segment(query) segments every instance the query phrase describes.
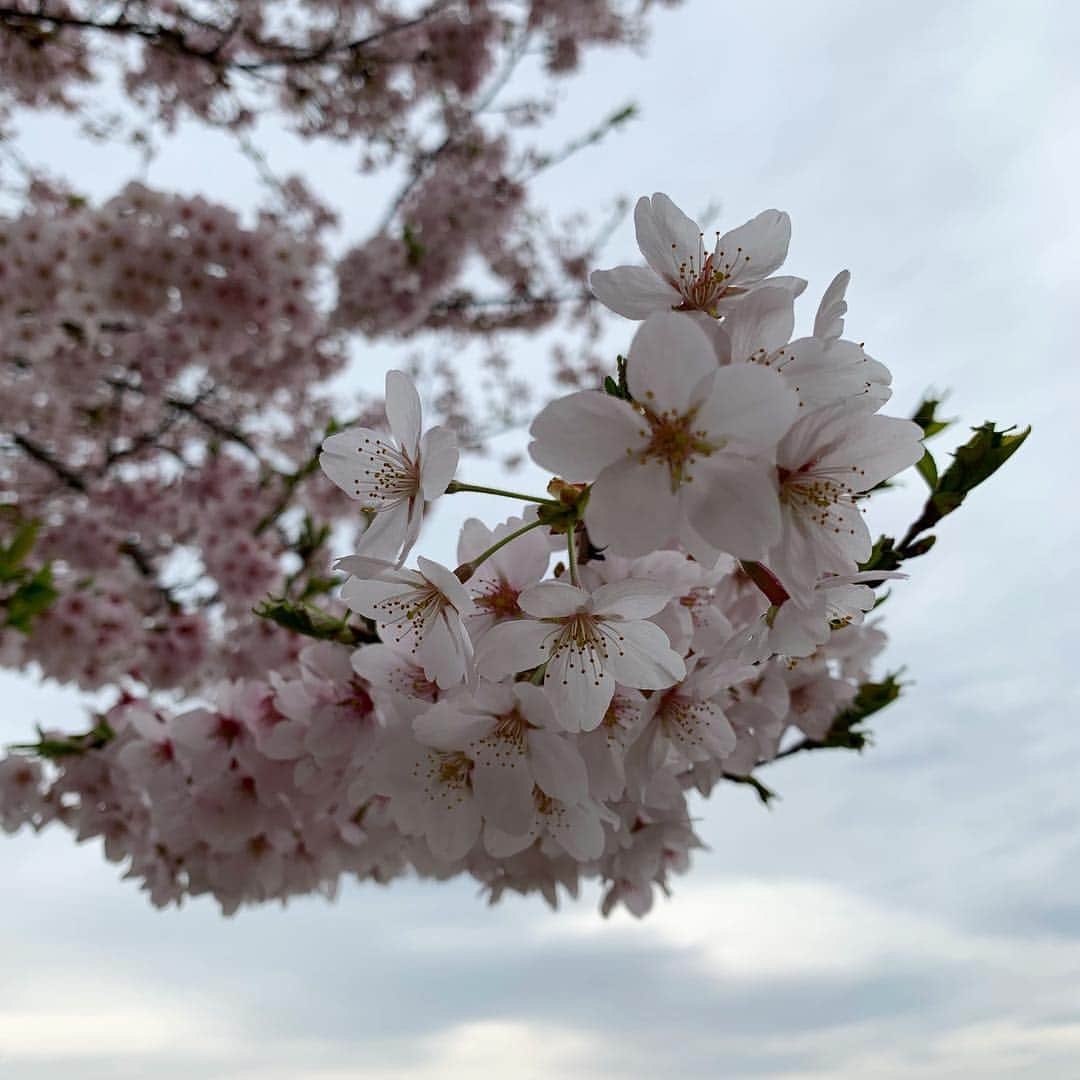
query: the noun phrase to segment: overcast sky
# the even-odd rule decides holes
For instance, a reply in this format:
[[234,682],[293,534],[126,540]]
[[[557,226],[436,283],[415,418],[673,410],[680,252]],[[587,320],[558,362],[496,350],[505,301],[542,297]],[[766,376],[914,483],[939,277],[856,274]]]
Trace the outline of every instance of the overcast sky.
[[[724,229],[772,205],[791,212],[794,231],[788,270],[810,279],[802,326],[836,270],[851,268],[849,333],[894,370],[895,411],[906,411],[928,386],[954,389],[947,412],[971,422],[1033,423],[1034,435],[1008,467],[940,528],[938,545],[883,608],[892,640],[885,662],[912,680],[904,698],[875,722],[876,746],[862,756],[818,754],[767,770],[784,799],[769,813],[738,786],[699,806],[707,851],[645,922],[597,916],[595,891],[553,916],[535,899],[484,907],[471,883],[345,886],[336,904],[312,900],[223,919],[210,901],[157,913],[93,845],[78,848],[67,833],[0,840],[0,1075],[18,1080],[182,1078],[204,1080],[421,1080],[478,1076],[608,1078],[761,1077],[807,1078],[1076,1077],[1080,1050],[1080,713],[1075,654],[1080,635],[1075,448],[1080,387],[1076,356],[1080,8],[1068,2],[696,1],[657,16],[648,54],[593,55],[566,95],[563,134],[635,97],[643,119],[544,177],[541,197],[559,208],[664,190],[690,212],[720,202]],[[251,169],[211,139],[162,156],[150,182],[251,204]],[[93,191],[108,194],[131,173],[128,161],[75,147],[44,122],[25,132],[28,155],[80,171]],[[35,722],[76,717],[73,695],[4,673],[0,740],[22,738]],[[371,201],[357,178],[340,168],[317,180],[347,207],[355,236]],[[872,528],[902,527],[922,495],[917,478],[877,502]],[[465,503],[441,510],[425,553],[444,557]],[[608,246],[609,265],[635,256],[629,224]],[[379,382],[372,360],[356,379]]]

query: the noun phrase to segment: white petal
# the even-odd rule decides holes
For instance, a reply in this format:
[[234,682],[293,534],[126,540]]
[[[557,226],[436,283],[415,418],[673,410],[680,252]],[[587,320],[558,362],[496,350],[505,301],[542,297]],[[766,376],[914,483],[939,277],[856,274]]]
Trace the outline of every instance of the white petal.
[[481,676],[495,680],[537,667],[545,661],[548,655],[546,643],[554,637],[556,630],[551,625],[528,619],[504,621],[487,632],[479,641],[476,650],[476,663]]
[[732,362],[745,361],[759,349],[771,354],[789,341],[794,327],[794,299],[789,290],[765,285],[739,301],[723,324],[730,340]]
[[479,835],[481,823],[479,812],[473,798],[465,798],[459,802],[452,800],[441,800],[427,807],[425,815],[426,836],[429,848],[433,856],[441,861],[454,862],[468,854]]
[[[398,568],[393,562],[386,559],[355,555],[338,558],[333,565],[334,570],[342,571],[361,579],[405,581],[404,577],[396,576],[411,573]],[[418,585],[423,585],[422,575],[414,574],[411,579]]]
[[628,404],[600,391],[580,391],[551,402],[535,418],[530,428],[533,439],[529,447],[530,455],[537,464],[571,481],[590,481],[606,466],[622,458],[628,450],[642,447],[648,439],[642,421]]
[[378,440],[386,440],[385,433],[362,427],[354,427],[327,437],[322,444],[322,451],[329,456],[349,460],[359,456],[362,452],[366,453],[364,448]]
[[459,457],[456,435],[450,429],[437,425],[425,433],[420,443],[419,454],[421,467],[420,485],[424,498],[430,501],[444,494],[457,468]]
[[529,732],[529,749],[533,774],[536,784],[547,794],[564,802],[579,803],[588,797],[588,778],[584,761],[576,747],[566,736],[542,730]]
[[341,599],[349,608],[372,619],[381,619],[386,615],[377,605],[403,592],[407,587],[398,582],[366,579],[358,577],[350,577],[342,586]]
[[357,541],[357,552],[360,557],[396,562],[403,548],[406,544],[411,525],[412,508],[409,500],[400,502],[376,515]]
[[639,579],[628,579],[599,587],[592,593],[592,609],[599,616],[617,616],[623,619],[644,619],[657,614],[672,598],[672,590],[666,585],[659,582]]
[[630,347],[627,363],[627,380],[630,391],[634,398],[656,413],[673,412],[680,416],[687,412],[692,402],[693,393],[703,378],[716,370],[716,357],[711,343],[695,320],[673,311],[651,315],[637,331]]
[[[462,711],[457,701],[439,701],[412,720],[412,727],[418,741],[424,745],[442,751],[462,750],[472,741],[486,735],[494,725],[494,719],[489,714]],[[469,698],[465,697],[463,704],[467,707]]]
[[698,414],[702,425],[710,434],[743,440],[756,446],[771,450],[784,435],[794,421],[798,410],[795,395],[776,372],[751,364],[735,364],[717,370],[711,393]]
[[716,245],[718,270],[730,267],[731,285],[743,286],[763,279],[780,267],[786,258],[791,234],[790,219],[786,213],[767,209],[743,225],[720,237]]
[[430,583],[436,587],[455,609],[463,614],[471,613],[474,608],[474,603],[461,581],[447,568],[436,562],[419,556],[417,560],[418,569]]
[[813,333],[815,337],[823,339],[837,339],[842,336],[844,327],[844,316],[849,308],[844,297],[850,281],[850,271],[844,270],[837,274],[824,293],[815,318]]
[[421,402],[413,380],[404,372],[392,370],[387,372],[385,384],[385,410],[391,431],[414,462],[418,455],[421,429]]
[[922,457],[924,449],[921,443],[922,429],[910,420],[878,415],[871,415],[854,422],[843,445],[819,458],[817,467],[854,466],[859,472],[852,472],[850,481],[857,491],[864,491],[913,465]]
[[539,619],[565,617],[585,608],[588,602],[588,594],[564,581],[548,580],[540,583],[524,591],[519,595],[518,604],[527,614]]
[[416,659],[429,678],[435,681],[440,688],[447,689],[458,685],[466,679],[472,654],[471,642],[458,614],[452,610],[443,610],[424,630],[422,636],[418,635]]
[[601,723],[614,692],[615,680],[608,671],[597,672],[592,664],[588,664],[576,649],[565,648],[549,661],[545,674],[544,685],[561,727],[572,732],[593,730]]
[[669,311],[682,302],[682,296],[674,287],[659,277],[651,268],[633,266],[620,266],[607,270],[594,270],[589,279],[591,290],[598,300],[611,310],[629,319],[640,320],[657,311]]
[[544,730],[557,731],[559,727],[550,702],[541,687],[527,682],[512,683],[513,697],[521,714],[532,727]]
[[691,524],[706,542],[738,558],[759,559],[778,538],[780,529],[780,516],[774,469],[768,463],[726,455],[709,458],[709,469],[699,471],[692,496],[683,500]]
[[697,264],[701,235],[700,226],[678,208],[666,194],[656,192],[651,199],[643,197],[637,201],[634,216],[637,242],[642,254],[655,272],[667,280],[677,279],[679,262],[693,258]]
[[492,531],[478,518],[468,518],[463,524],[460,531],[457,549],[457,559],[459,563],[464,563],[469,561],[491,546],[494,541]]
[[534,842],[539,832],[539,825],[534,814],[533,820],[528,831],[519,836],[512,835],[489,823],[485,825],[483,838],[484,846],[489,855],[495,858],[507,858],[523,851]]
[[613,648],[608,663],[612,674],[621,685],[638,689],[663,689],[673,685],[685,676],[686,670],[683,659],[670,648],[670,642],[662,630],[653,623],[641,621],[612,624],[611,629],[619,635],[618,649]]
[[563,826],[554,837],[567,853],[577,860],[584,862],[598,859],[604,852],[604,833],[602,824],[597,814],[579,806],[568,806],[564,808]]
[[591,541],[597,546],[625,556],[641,556],[660,548],[676,532],[678,525],[678,502],[671,489],[670,471],[665,464],[650,459],[643,465],[637,457],[628,457],[601,472],[591,490],[585,513],[585,521]]
[[496,737],[491,737],[470,744],[469,755],[474,762],[472,777],[473,790],[478,807],[486,820],[501,830],[514,835],[526,833],[533,822],[535,811],[533,792],[534,781],[526,748]]

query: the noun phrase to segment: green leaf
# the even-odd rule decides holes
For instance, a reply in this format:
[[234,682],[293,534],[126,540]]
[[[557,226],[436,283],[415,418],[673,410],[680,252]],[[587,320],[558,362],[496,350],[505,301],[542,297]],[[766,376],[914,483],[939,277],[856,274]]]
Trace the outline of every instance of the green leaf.
[[617,358],[617,379],[606,375],[603,382],[603,390],[609,395],[625,401],[633,401],[627,384],[626,367],[626,358],[619,354]]
[[37,521],[25,521],[17,526],[14,538],[7,546],[0,546],[0,581],[11,581],[21,576],[24,563],[35,542],[39,526]]
[[299,599],[306,600],[318,596],[327,594],[346,580],[340,575],[324,576],[315,575],[308,579]]
[[377,642],[379,639],[373,623],[366,619],[364,626],[353,626],[345,619],[340,619],[306,603],[289,600],[285,597],[270,597],[253,611],[257,616],[265,618],[290,631],[317,639],[352,645]]
[[99,717],[95,726],[87,732],[68,736],[59,736],[47,737],[40,727],[37,728],[39,739],[34,743],[14,744],[8,747],[9,750],[32,754],[37,757],[52,761],[83,754],[89,751],[101,749],[115,737],[115,732],[103,717]]
[[855,730],[856,725],[863,723],[867,718],[885,708],[900,696],[902,685],[898,679],[900,672],[888,674],[882,682],[866,682],[860,686],[850,706],[835,717],[828,733],[819,745],[828,748],[845,748],[861,750],[869,743],[869,732]]
[[29,633],[33,619],[47,609],[59,595],[53,585],[50,565],[45,565],[19,586],[2,604],[6,609],[5,624],[23,633]]
[[957,508],[972,490],[991,476],[1021,447],[1031,431],[1031,426],[1013,435],[1014,427],[998,431],[994,423],[989,421],[973,430],[975,435],[955,451],[952,462],[940,477],[931,501],[940,518]]
[[858,566],[861,571],[870,571],[874,570],[891,571],[898,569],[902,559],[894,550],[895,541],[893,537],[881,535],[874,544],[869,558]]
[[923,456],[916,465],[916,469],[926,482],[931,491],[934,491],[938,482],[938,473],[936,463],[931,453],[926,449]]
[[937,409],[942,403],[941,398],[926,397],[917,407],[911,419],[923,429],[924,439],[930,438],[944,430],[955,423],[955,419],[943,420],[937,416]]

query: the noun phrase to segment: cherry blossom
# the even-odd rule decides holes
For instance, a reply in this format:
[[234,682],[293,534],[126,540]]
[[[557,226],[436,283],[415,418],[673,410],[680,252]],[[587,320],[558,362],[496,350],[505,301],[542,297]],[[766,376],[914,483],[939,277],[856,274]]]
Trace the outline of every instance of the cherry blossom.
[[[899,690],[894,676],[873,682],[886,634],[875,616],[883,584],[908,576],[893,567],[930,546],[917,530],[873,548],[863,517],[873,490],[920,459],[933,424],[880,415],[892,376],[844,335],[847,272],[826,289],[810,335],[792,340],[800,281],[770,276],[787,253],[788,218],[770,210],[705,249],[698,228],[663,194],[639,201],[635,224],[649,268],[594,273],[596,295],[639,322],[626,359],[540,408],[531,426],[533,461],[556,475],[517,491],[457,480],[458,436],[446,425],[424,430],[421,397],[411,376],[391,369],[384,394],[313,452],[314,433],[333,429],[328,405],[308,396],[307,382],[338,369],[327,332],[404,333],[432,323],[435,298],[475,251],[520,291],[530,256],[484,230],[511,220],[525,193],[504,175],[508,145],[464,124],[464,143],[436,155],[403,198],[408,225],[352,249],[338,267],[339,298],[333,315],[317,311],[301,254],[274,255],[281,222],[244,229],[222,208],[133,188],[105,209],[57,201],[43,219],[4,223],[24,306],[0,298],[14,447],[9,480],[21,504],[0,522],[0,597],[10,624],[0,632],[0,659],[111,694],[83,733],[47,728],[0,759],[0,828],[62,828],[95,839],[159,907],[209,894],[226,911],[315,892],[333,898],[343,881],[470,875],[490,899],[536,892],[553,905],[597,879],[604,914],[620,904],[642,917],[702,845],[689,799],[735,781],[769,800],[758,770],[797,751],[866,744],[861,720]],[[444,48],[421,82],[440,93],[474,93],[490,72],[493,30],[478,7],[467,21],[419,20],[415,39]],[[431,501],[461,491],[514,500],[526,508],[492,527],[472,517],[460,528],[455,571],[421,554],[406,568]],[[589,38],[598,27],[563,0],[537,7],[537,32],[549,33],[568,64],[577,43],[553,29],[560,18]],[[208,107],[212,91],[186,88],[184,108]],[[61,389],[45,396],[34,389],[39,369]],[[314,259],[321,225],[299,228]],[[464,446],[482,443],[475,427],[456,425]],[[294,372],[285,360],[300,343],[310,351]],[[181,61],[168,77],[186,85]],[[172,255],[155,270],[158,245]]]
[[589,794],[586,766],[579,752],[560,730],[548,699],[541,688],[527,684],[506,685],[481,682],[475,691],[439,702],[413,722],[413,729],[424,744],[444,751],[463,750],[472,762],[471,785],[474,797],[487,825],[512,836],[521,836],[533,830],[535,818],[534,786],[550,797],[574,806],[585,802]]
[[360,501],[362,512],[376,515],[361,539],[358,554],[391,560],[401,566],[420,534],[425,504],[443,495],[457,467],[458,453],[455,434],[444,427],[434,427],[422,434],[421,400],[412,379],[400,371],[387,372],[385,406],[392,440],[368,428],[353,428],[326,438],[319,461],[325,474],[350,497]]
[[786,432],[797,411],[793,395],[772,372],[749,365],[718,368],[706,335],[693,322],[675,314],[653,314],[635,334],[627,363],[627,381],[634,405],[588,390],[557,400],[540,412],[531,428],[530,454],[537,463],[574,480],[593,480],[585,520],[594,543],[625,555],[643,555],[678,537],[690,552],[713,564],[722,550],[748,559],[762,555],[777,538],[781,519],[769,468],[777,440]]
[[[472,653],[471,641],[461,619],[473,612],[475,605],[459,580],[446,567],[419,556],[417,571],[388,567],[376,578],[351,576],[342,588],[342,598],[349,607],[376,621],[381,634],[389,638],[395,646],[406,649],[428,676],[444,689],[465,680]],[[338,561],[340,569],[369,571],[372,561],[362,556],[349,556]]]
[[851,575],[870,554],[872,542],[855,497],[917,462],[923,453],[921,428],[912,421],[872,414],[844,404],[812,412],[797,422],[779,444],[777,456],[782,528],[780,538],[765,560],[791,591],[808,592],[823,573]]
[[[597,298],[612,310],[631,319],[644,319],[654,312],[669,310],[700,311],[716,318],[731,308],[733,302],[770,276],[785,260],[790,239],[790,221],[787,214],[774,210],[765,211],[747,223],[722,235],[717,233],[714,247],[707,252],[702,230],[663,193],[638,199],[634,215],[638,246],[647,263],[647,268],[625,266],[593,272],[589,281]],[[799,292],[805,283],[790,279],[781,279],[789,289]]]
[[521,594],[518,604],[530,618],[511,621],[490,630],[478,644],[477,663],[481,674],[496,679],[517,672],[543,667],[543,685],[560,723],[567,731],[589,731],[599,726],[612,699],[616,682],[635,689],[661,689],[680,679],[685,671],[682,659],[672,651],[665,633],[647,618],[657,613],[671,598],[667,588],[636,580],[603,586],[590,593],[564,582],[547,580]]

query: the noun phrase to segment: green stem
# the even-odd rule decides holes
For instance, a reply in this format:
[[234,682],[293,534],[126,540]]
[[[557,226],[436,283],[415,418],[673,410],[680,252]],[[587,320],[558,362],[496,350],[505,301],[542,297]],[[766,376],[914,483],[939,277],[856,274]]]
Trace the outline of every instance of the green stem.
[[576,587],[580,587],[577,560],[576,522],[567,529],[567,536],[568,540],[567,544],[569,571],[572,585]]
[[556,505],[560,505],[557,500],[491,487],[456,481],[451,481],[444,493],[451,494],[462,492],[470,492],[495,495],[533,503]]
[[518,537],[529,531],[546,524],[536,519],[522,526],[495,543],[475,558],[455,569],[455,574],[463,583],[469,580],[478,567],[500,549]]

